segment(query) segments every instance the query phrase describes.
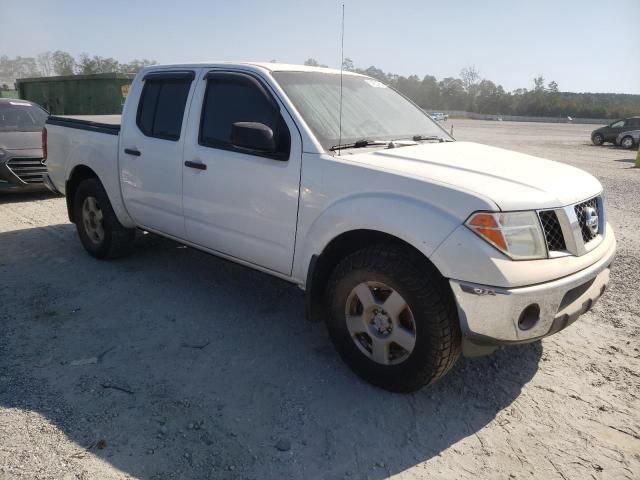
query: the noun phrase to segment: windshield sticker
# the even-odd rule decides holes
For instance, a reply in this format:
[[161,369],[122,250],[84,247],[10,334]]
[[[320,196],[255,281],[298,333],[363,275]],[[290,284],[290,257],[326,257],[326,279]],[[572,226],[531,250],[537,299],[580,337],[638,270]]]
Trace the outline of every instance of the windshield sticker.
[[372,79],[365,79],[365,82],[373,87],[378,88],[387,88],[384,84],[376,80]]
[[20,106],[27,106],[31,107],[32,105],[29,103],[21,102],[17,102],[11,101],[9,102],[11,105]]

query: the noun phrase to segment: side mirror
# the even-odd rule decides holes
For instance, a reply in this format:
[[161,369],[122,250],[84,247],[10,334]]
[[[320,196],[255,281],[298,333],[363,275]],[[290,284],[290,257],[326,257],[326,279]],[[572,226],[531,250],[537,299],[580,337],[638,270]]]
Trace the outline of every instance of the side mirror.
[[272,129],[262,123],[252,122],[237,122],[232,124],[231,135],[231,142],[234,146],[263,153],[275,153],[277,149]]

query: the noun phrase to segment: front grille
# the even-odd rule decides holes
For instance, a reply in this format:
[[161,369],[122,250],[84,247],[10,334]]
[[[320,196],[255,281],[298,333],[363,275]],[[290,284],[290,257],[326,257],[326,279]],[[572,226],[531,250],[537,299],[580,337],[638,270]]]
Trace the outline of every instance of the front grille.
[[575,212],[580,226],[583,240],[585,244],[592,240],[596,237],[599,230],[599,223],[598,224],[598,229],[594,234],[587,224],[587,213],[588,209],[593,209],[598,217],[598,221],[600,223],[601,213],[600,211],[599,213],[597,197],[591,199],[576,205],[574,207]]
[[546,211],[540,211],[539,216],[546,239],[547,245],[549,251],[566,251],[566,245],[561,227],[556,212],[552,210],[548,210]]
[[42,162],[42,158],[19,158],[11,158],[7,163],[7,165],[12,172],[23,182],[31,184],[42,183],[43,179],[42,177],[47,171],[46,167]]

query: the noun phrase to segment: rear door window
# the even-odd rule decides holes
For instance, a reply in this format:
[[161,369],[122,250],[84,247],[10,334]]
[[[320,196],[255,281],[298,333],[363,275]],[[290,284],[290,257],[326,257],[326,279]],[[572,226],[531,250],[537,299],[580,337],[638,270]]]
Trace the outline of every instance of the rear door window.
[[174,141],[179,140],[183,121],[186,103],[193,76],[183,76],[185,77],[168,76],[164,77],[160,76],[146,79],[139,104],[137,115],[137,125],[144,135],[151,137]]

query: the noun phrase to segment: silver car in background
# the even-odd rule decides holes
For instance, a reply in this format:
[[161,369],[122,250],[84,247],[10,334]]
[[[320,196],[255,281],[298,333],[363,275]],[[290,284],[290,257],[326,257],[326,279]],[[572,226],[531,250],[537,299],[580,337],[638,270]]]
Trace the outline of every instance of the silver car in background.
[[42,175],[47,171],[43,160],[42,137],[42,132],[48,113],[38,105],[26,100],[0,98],[0,191],[15,190],[46,190]]
[[640,141],[640,130],[633,130],[620,133],[616,138],[615,144],[622,147],[626,149],[630,149],[639,145]]
[[447,121],[449,117],[449,115],[442,112],[433,112],[429,114],[432,119],[436,121]]

